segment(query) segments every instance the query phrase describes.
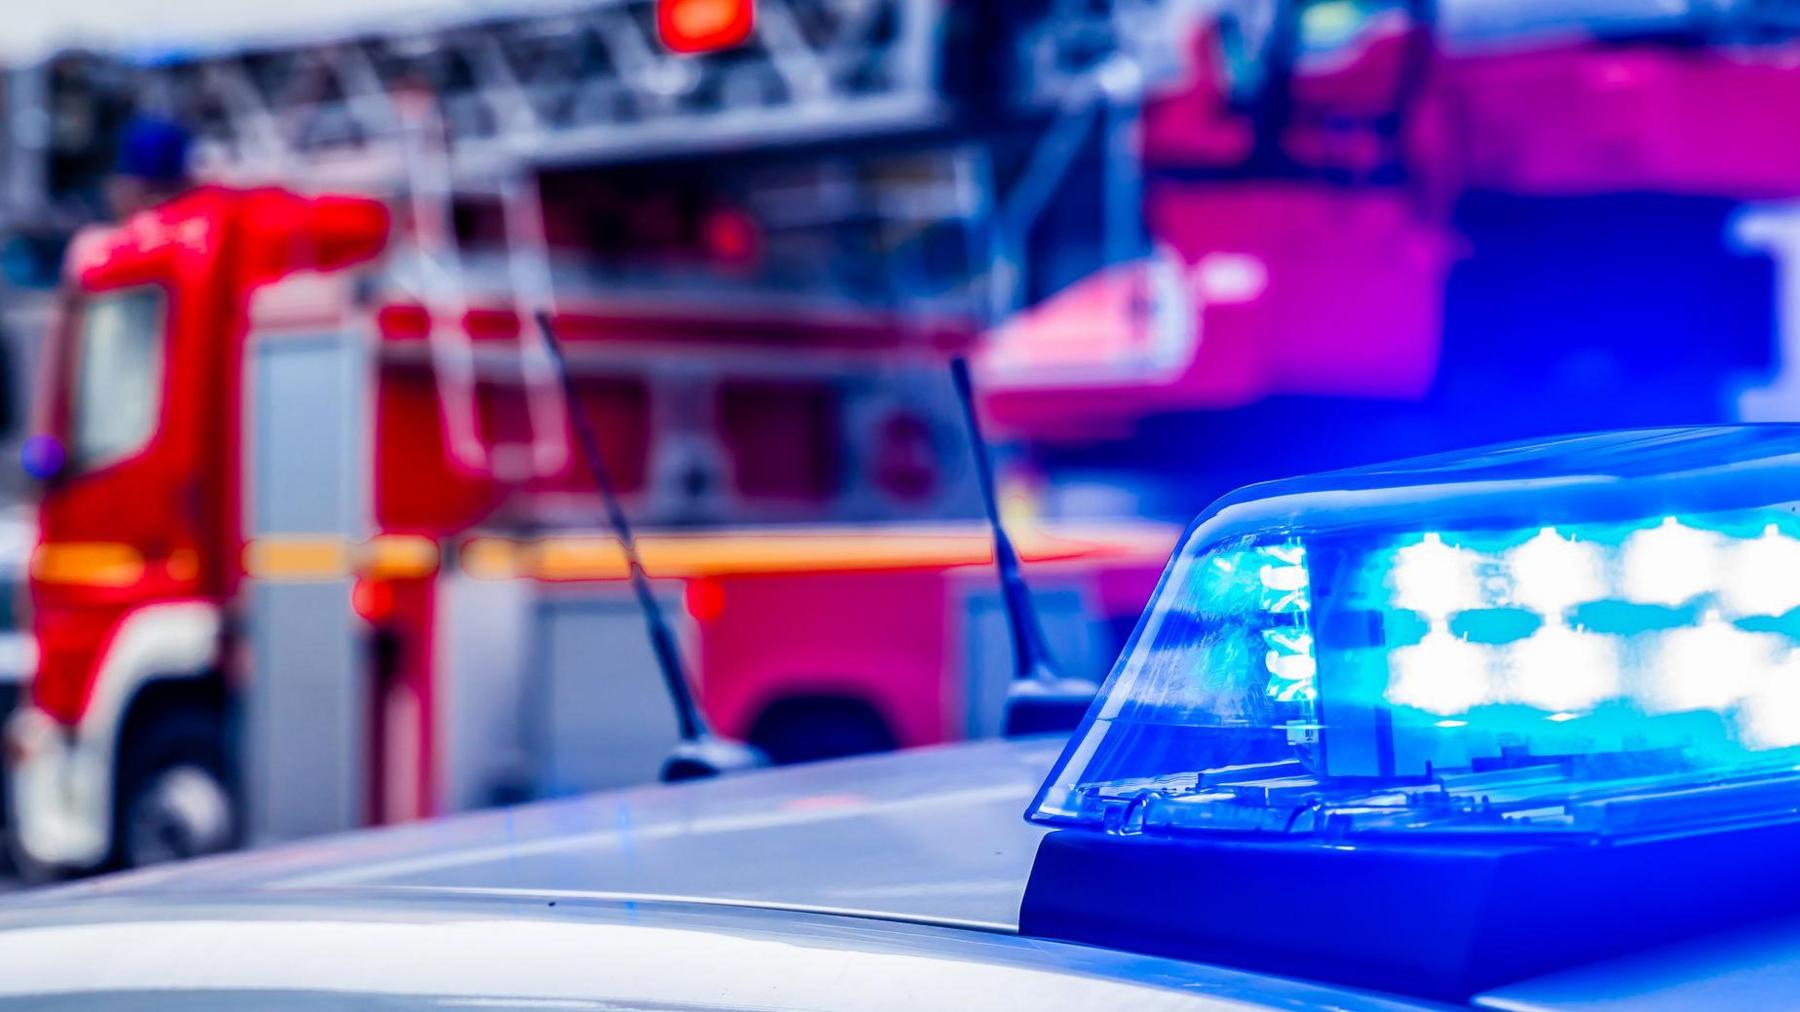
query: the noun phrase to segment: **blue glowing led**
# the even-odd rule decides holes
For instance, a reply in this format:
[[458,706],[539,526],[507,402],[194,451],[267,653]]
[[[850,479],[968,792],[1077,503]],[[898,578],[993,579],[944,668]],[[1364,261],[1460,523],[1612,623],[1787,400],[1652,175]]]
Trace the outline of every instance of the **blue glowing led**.
[[1033,820],[1121,832],[1309,835],[1527,833],[1577,839],[1791,816],[1800,806],[1800,425],[1612,433],[1448,455],[1255,487],[1223,500],[1199,519],[1176,554],[1142,623],[1031,810]]
[[24,439],[20,452],[21,467],[29,477],[42,481],[51,480],[61,472],[67,461],[67,454],[61,442],[51,435],[35,434]]

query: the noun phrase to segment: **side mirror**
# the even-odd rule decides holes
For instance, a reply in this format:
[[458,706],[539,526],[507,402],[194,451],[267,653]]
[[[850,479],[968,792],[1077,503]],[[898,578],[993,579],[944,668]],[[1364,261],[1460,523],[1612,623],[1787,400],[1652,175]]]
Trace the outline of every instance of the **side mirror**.
[[51,483],[63,474],[67,466],[67,452],[61,441],[55,437],[47,434],[34,434],[26,439],[21,446],[20,461],[23,469],[27,475],[40,482]]

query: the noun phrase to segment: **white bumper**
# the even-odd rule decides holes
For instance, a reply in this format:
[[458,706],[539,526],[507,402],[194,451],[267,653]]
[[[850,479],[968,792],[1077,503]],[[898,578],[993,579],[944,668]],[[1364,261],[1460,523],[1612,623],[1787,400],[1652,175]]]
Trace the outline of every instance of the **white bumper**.
[[16,710],[4,729],[9,760],[9,823],[17,845],[25,857],[39,865],[83,871],[101,864],[107,855],[111,825],[112,749],[101,750],[83,741],[36,707],[25,705]]
[[75,726],[65,727],[34,706],[20,705],[5,727],[10,829],[22,856],[41,866],[72,871],[90,870],[104,861],[111,847],[115,758],[125,717],[139,690],[150,681],[199,676],[217,664],[222,620],[218,606],[206,601],[183,601],[144,606],[128,614],[120,623],[100,664],[87,709]]

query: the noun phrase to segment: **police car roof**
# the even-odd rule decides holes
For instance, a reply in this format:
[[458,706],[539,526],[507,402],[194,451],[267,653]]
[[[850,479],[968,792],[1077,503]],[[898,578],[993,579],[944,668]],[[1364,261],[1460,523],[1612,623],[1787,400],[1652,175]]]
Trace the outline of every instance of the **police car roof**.
[[1152,1010],[1330,1006],[1357,1011],[1408,1007],[1313,985],[1009,935],[867,919],[681,904],[575,900],[552,905],[504,898],[359,892],[268,897],[95,897],[83,905],[35,915],[22,927],[23,910],[0,913],[0,1008],[429,1008],[665,1010],[743,1009],[1124,1008]]
[[[1240,971],[1019,937],[1011,932],[1041,830],[1019,817],[1059,747],[1043,740],[981,743],[766,772],[673,788],[648,787],[201,861],[11,897],[0,908],[0,1004],[129,1007],[180,992],[182,1006],[321,1007],[349,1003],[413,1009],[478,999],[486,1008],[601,1001],[608,1007],[737,1007],[745,1004],[850,1008],[966,1006],[1145,1007],[1257,1006],[1367,1008],[1417,1007],[1368,994]],[[1729,994],[1728,1004],[1766,1004],[1800,985],[1800,923],[1778,923],[1500,987],[1472,999],[1477,1006],[1512,1009],[1688,1007]]]
[[0,1007],[56,999],[60,1007],[128,1007],[178,999],[183,1007],[311,1008],[347,1004],[408,1008],[477,1001],[484,1007],[714,1008],[745,1006],[863,1008],[995,1007],[1188,1008],[1331,1004],[1356,1010],[1406,1007],[1381,998],[1242,972],[1018,937],[1011,930],[1040,831],[1019,817],[1060,743],[1026,741],[987,743],[779,770],[672,788],[644,788],[155,869],[12,898],[0,912]]
[[[983,743],[757,772],[670,788],[649,786],[391,829],[352,834],[329,841],[235,855],[120,876],[98,887],[149,895],[231,890],[283,893],[329,889],[447,890],[553,898],[655,898],[877,916],[1012,930],[1041,829],[1025,822],[1021,815],[1062,745],[1058,740]],[[72,897],[88,885],[62,891]]]

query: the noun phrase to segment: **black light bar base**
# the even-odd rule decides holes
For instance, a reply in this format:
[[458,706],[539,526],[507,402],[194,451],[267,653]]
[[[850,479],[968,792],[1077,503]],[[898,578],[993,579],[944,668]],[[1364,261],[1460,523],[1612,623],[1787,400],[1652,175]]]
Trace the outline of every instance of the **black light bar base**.
[[1499,985],[1800,909],[1800,821],[1609,843],[1536,844],[1451,841],[1325,843],[1313,840],[1172,839],[1058,830],[1042,840],[1020,912],[1023,934],[1444,1000],[1461,1000]]

